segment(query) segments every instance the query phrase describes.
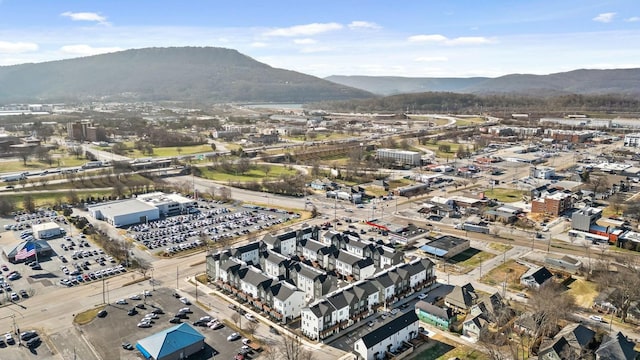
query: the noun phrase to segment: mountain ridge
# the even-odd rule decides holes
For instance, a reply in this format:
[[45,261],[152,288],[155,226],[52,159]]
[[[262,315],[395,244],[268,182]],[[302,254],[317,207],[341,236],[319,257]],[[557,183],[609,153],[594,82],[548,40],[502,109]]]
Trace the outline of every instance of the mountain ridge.
[[134,49],[105,54],[39,63],[30,63],[0,67],[0,102],[39,101],[58,101],[102,99],[117,100],[146,100],[150,101],[171,100],[210,102],[230,102],[241,101],[264,102],[304,102],[373,97],[372,93],[330,82],[310,75],[288,70],[275,68],[255,60],[233,49],[210,47],[179,47]]
[[353,76],[331,75],[325,79],[336,83],[368,91],[378,95],[392,95],[404,93],[437,92],[448,92],[478,94],[492,94],[511,93],[544,96],[567,94],[581,94],[585,95],[604,94],[640,94],[640,68],[630,68],[628,69],[581,69],[544,75],[524,74],[509,74],[494,78],[485,77],[453,78],[366,76]]

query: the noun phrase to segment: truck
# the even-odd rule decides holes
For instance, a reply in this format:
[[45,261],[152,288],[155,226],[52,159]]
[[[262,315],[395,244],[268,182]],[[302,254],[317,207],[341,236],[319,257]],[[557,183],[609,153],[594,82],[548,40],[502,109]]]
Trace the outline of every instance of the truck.
[[19,174],[14,174],[6,175],[2,176],[2,180],[5,182],[10,182],[14,181],[25,180],[26,178],[26,173],[21,173]]
[[489,227],[476,224],[468,223],[463,223],[461,227],[462,227],[462,229],[466,231],[482,233],[487,234],[489,233]]
[[90,161],[82,165],[82,168],[85,169],[94,168],[98,168],[103,166],[103,162],[101,161]]

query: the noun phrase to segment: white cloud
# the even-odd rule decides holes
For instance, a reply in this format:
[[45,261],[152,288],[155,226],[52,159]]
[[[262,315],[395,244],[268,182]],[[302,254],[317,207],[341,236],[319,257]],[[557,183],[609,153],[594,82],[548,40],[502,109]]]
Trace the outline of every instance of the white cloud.
[[640,21],[640,17],[636,16],[628,18],[624,21],[629,22],[636,22]]
[[37,43],[19,42],[12,42],[0,41],[0,53],[7,54],[11,53],[12,54],[28,52],[37,51],[39,47]]
[[95,55],[120,51],[124,49],[117,47],[93,47],[89,45],[83,44],[77,44],[75,45],[66,45],[61,47],[60,51],[66,54],[76,55],[81,56],[86,56]]
[[353,21],[347,26],[351,29],[371,29],[375,30],[380,28],[382,27],[377,24],[372,22],[364,21]]
[[268,46],[268,44],[264,42],[254,42],[250,44],[251,47],[256,48],[264,48]]
[[612,21],[616,14],[615,12],[610,12],[606,13],[602,13],[593,18],[592,20],[598,22],[604,23],[608,23]]
[[306,45],[315,44],[317,41],[313,39],[309,38],[306,38],[302,39],[295,39],[292,41],[296,44],[301,45]]
[[488,38],[482,37],[460,37],[452,39],[451,39],[446,42],[449,45],[472,45],[489,44],[494,42],[494,41]]
[[109,25],[107,18],[97,13],[89,12],[65,12],[60,15],[66,17],[67,17],[74,21],[83,21],[96,22],[105,25]]
[[487,44],[495,42],[494,40],[484,37],[459,37],[450,39],[443,35],[437,34],[432,34],[428,35],[418,35],[410,36],[407,40],[410,42],[425,42],[438,43],[455,46],[456,45],[478,45]]
[[415,61],[420,62],[445,62],[449,60],[448,57],[444,56],[432,56],[430,57],[426,56],[428,57],[419,57],[415,59]]
[[312,23],[310,24],[300,25],[284,28],[279,28],[268,31],[263,35],[268,36],[280,36],[284,37],[305,36],[310,36],[332,31],[343,29],[343,25],[336,23]]
[[447,37],[444,36],[439,34],[434,34],[430,35],[418,35],[410,36],[408,39],[409,42],[443,42],[447,40]]

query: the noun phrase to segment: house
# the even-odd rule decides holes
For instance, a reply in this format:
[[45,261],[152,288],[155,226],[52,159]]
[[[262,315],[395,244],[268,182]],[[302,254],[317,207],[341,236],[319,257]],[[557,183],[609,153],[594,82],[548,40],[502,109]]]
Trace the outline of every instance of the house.
[[296,254],[301,257],[312,262],[316,262],[321,268],[326,269],[329,267],[329,258],[337,251],[336,247],[332,245],[328,245],[319,241],[311,239],[304,239],[298,242]]
[[427,302],[423,301],[418,301],[415,306],[415,312],[419,319],[422,321],[442,329],[445,330],[449,330],[453,321],[455,320],[455,316],[450,308],[442,308]]
[[249,266],[248,269],[241,278],[240,283],[240,290],[245,294],[251,295],[254,299],[265,299],[266,297],[267,291],[271,285],[274,281],[274,279],[264,274],[257,268],[253,266]]
[[545,282],[553,277],[551,273],[547,268],[543,266],[543,267],[534,268],[530,268],[528,271],[523,274],[520,280],[521,284],[531,288],[537,289],[545,283]]
[[358,355],[358,359],[369,360],[388,358],[386,354],[392,353],[407,344],[419,334],[419,320],[415,313],[411,312],[407,312],[368,333],[354,342],[354,352]]
[[532,314],[527,312],[519,316],[514,322],[514,329],[517,333],[522,334],[526,334],[531,335],[535,334],[536,330],[539,326],[542,320]]
[[302,240],[313,239],[317,240],[319,236],[319,228],[314,226],[315,227],[307,227],[297,230],[287,232],[283,234],[276,235],[268,234],[263,237],[262,241],[262,245],[269,249],[276,251],[285,256],[290,256],[296,254],[298,242]]
[[442,235],[427,243],[419,248],[424,253],[429,256],[448,259],[461,253],[470,248],[470,240],[448,235]]
[[242,245],[235,248],[231,249],[231,255],[236,258],[241,260],[246,263],[258,264],[259,262],[260,242],[252,242],[245,245]]
[[296,262],[291,264],[289,271],[291,280],[295,283],[297,287],[305,293],[305,298],[308,300],[320,298],[329,292],[331,288],[336,284],[337,280],[334,276],[327,275],[325,271],[312,267],[301,262]]
[[333,315],[335,311],[335,307],[325,299],[306,308],[301,309],[301,332],[308,338],[314,340],[320,340],[332,334],[337,327],[334,320]]
[[463,329],[462,334],[467,337],[476,341],[480,339],[481,333],[489,324],[489,323],[483,314],[475,314],[469,313],[463,322]]
[[612,337],[605,337],[598,349],[596,351],[596,360],[607,360],[611,359],[620,360],[634,360],[638,358],[638,354],[634,349],[635,343],[627,339],[627,337],[620,332]]
[[271,250],[267,250],[262,252],[261,251],[260,262],[260,266],[264,273],[270,276],[275,277],[288,278],[288,266],[290,261],[289,258],[275,251]]
[[581,324],[571,324],[566,326],[556,334],[552,340],[542,343],[538,353],[538,358],[542,360],[584,359],[593,358],[592,353],[595,347],[595,332]]
[[451,292],[445,297],[444,302],[447,306],[457,311],[466,311],[470,309],[472,305],[476,303],[478,296],[475,291],[472,285],[469,283],[463,286],[455,286]]
[[304,304],[304,293],[291,284],[285,281],[282,281],[271,286],[267,295],[267,302],[278,314],[271,314],[280,319],[283,323],[300,316],[302,308]]

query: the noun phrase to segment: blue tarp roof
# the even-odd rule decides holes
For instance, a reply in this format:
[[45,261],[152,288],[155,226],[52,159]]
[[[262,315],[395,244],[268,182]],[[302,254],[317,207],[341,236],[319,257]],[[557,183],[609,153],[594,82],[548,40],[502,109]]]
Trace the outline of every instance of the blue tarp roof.
[[147,359],[151,357],[155,359],[159,360],[166,356],[174,353],[184,348],[196,343],[204,340],[204,336],[187,323],[174,326],[145,338],[138,341],[136,347]]
[[440,249],[432,246],[426,245],[424,245],[419,249],[425,252],[436,256],[441,257],[447,254],[448,251],[443,249]]

